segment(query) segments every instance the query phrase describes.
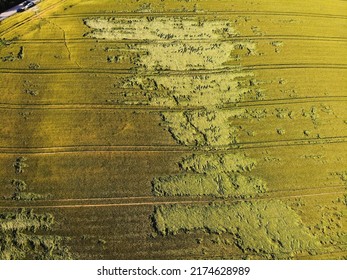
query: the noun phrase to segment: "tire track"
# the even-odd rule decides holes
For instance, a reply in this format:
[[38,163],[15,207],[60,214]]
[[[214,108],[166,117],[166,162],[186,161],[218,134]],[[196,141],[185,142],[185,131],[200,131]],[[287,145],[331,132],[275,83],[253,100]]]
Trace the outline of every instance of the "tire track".
[[175,12],[174,11],[170,12],[130,12],[98,13],[80,13],[55,15],[49,16],[52,18],[72,18],[95,17],[140,17],[153,16],[157,17],[180,16],[191,16],[195,17],[200,16],[222,16],[237,15],[235,16],[244,15],[248,15],[281,16],[308,17],[324,18],[343,19],[347,19],[347,15],[342,15],[319,13],[313,13],[291,12],[267,11],[244,11],[240,10],[228,11],[215,10],[217,11],[199,11],[198,13],[193,11]]
[[343,143],[347,143],[347,136],[337,136],[335,137],[316,138],[306,139],[272,140],[268,141],[244,142],[237,143],[233,145],[215,146],[210,147],[198,146],[165,145],[145,145],[131,146],[117,145],[119,146],[111,145],[106,146],[104,145],[89,145],[71,146],[49,147],[0,147],[0,154],[23,155],[35,154],[38,155],[61,154],[88,153],[115,152],[143,152],[147,153],[152,152],[173,152],[177,153],[192,152],[211,152],[215,153],[228,152],[234,152],[238,150],[248,149],[265,148],[285,147],[292,146],[302,146]]
[[[324,103],[337,102],[347,102],[347,98],[346,100],[345,97],[337,98],[339,99],[333,99],[337,97],[331,97],[331,99],[330,99],[323,96],[321,97],[312,97],[294,98],[271,100],[263,100],[259,101],[257,100],[251,101],[247,101],[236,103],[234,106],[224,107],[220,109],[240,108],[269,106],[273,106],[284,105],[289,106],[295,104],[311,104],[313,105],[319,103],[320,105],[323,101]],[[314,99],[315,100],[310,100],[310,99]]]
[[86,208],[109,207],[117,207],[148,206],[171,205],[194,205],[216,203],[226,203],[224,202],[233,203],[243,202],[260,201],[264,201],[274,199],[293,199],[307,197],[316,197],[330,195],[341,195],[346,193],[345,191],[343,192],[330,192],[310,194],[290,195],[281,196],[275,197],[259,197],[255,198],[235,199],[229,199],[225,198],[221,199],[210,199],[203,198],[180,201],[178,200],[167,200],[157,201],[153,200],[148,202],[132,202],[110,203],[79,204],[59,205],[33,205],[11,206],[0,206],[0,209],[9,209],[28,208],[32,209],[61,208]]
[[347,64],[313,64],[300,63],[296,64],[265,64],[247,65],[241,66],[240,64],[218,69],[204,70],[184,70],[180,71],[176,70],[147,71],[142,73],[141,71],[125,68],[121,69],[95,68],[92,69],[88,68],[79,68],[53,69],[38,69],[34,70],[30,69],[24,69],[0,68],[0,73],[25,75],[30,74],[38,75],[57,74],[93,74],[97,73],[110,74],[128,75],[136,73],[136,74],[144,76],[165,75],[178,75],[180,76],[184,75],[217,74],[228,73],[238,71],[272,70],[289,69],[311,69],[309,68],[318,69],[347,69]]
[[[152,195],[150,196],[137,196],[115,197],[108,197],[86,198],[77,198],[57,199],[53,199],[35,200],[30,202],[33,203],[39,204],[42,202],[51,203],[80,202],[110,201],[139,200],[139,201],[146,200],[166,200],[170,197],[166,196],[156,196]],[[301,188],[286,190],[287,189],[271,190],[266,192],[265,197],[270,198],[269,195],[273,194],[277,195],[283,193],[292,193],[312,191],[325,190],[336,189],[343,190],[347,187],[344,185],[332,185],[334,186],[312,187]],[[176,198],[177,200],[182,199],[189,199],[193,198],[198,200],[204,198],[211,198],[211,196],[199,196],[189,195],[191,196],[171,197],[172,198]],[[220,200],[225,199],[233,199],[231,198],[220,198]],[[264,193],[260,196],[256,198],[264,197]]]
[[[143,110],[151,112],[152,111],[169,111],[176,112],[185,111],[202,110],[206,108],[202,106],[192,106],[188,107],[180,106],[179,108],[150,105],[128,105],[93,103],[75,103],[65,104],[35,103],[20,104],[0,103],[0,109],[7,110]],[[291,104],[303,104],[307,103],[314,104],[324,102],[347,102],[347,96],[310,96],[308,97],[287,98],[279,99],[258,100],[244,101],[239,101],[241,102],[227,104],[219,108],[221,110],[228,110],[237,108],[237,109],[246,107],[265,106],[290,105]]]
[[[347,252],[347,248],[345,249],[340,248],[340,250],[336,250],[332,251],[331,249],[331,245],[325,244],[321,244],[322,248],[329,250],[325,252],[315,252],[313,256],[313,254],[296,254],[295,258],[290,259],[293,261],[298,260],[310,261],[308,260],[323,261],[327,261],[331,259],[332,255],[335,255],[334,261],[340,260],[342,262],[344,256],[343,255]],[[254,260],[260,260],[264,258],[264,254],[258,253],[259,254],[253,253],[247,253],[247,258]],[[213,256],[208,256],[214,260],[221,260],[230,258],[230,254],[224,254],[218,255],[213,252]],[[243,254],[234,254],[233,252],[232,257],[241,260],[246,256]],[[188,256],[193,259],[201,259],[201,254],[193,254]],[[341,244],[337,243],[334,248],[347,245]],[[285,254],[289,254],[293,252],[289,252],[281,251]]]
[[[347,42],[347,37],[335,37],[315,36],[293,35],[250,35],[246,36],[237,36],[230,38],[216,40],[219,42],[228,42],[250,40],[294,40],[307,41],[330,42]],[[89,41],[93,43],[96,41],[103,43],[126,44],[141,44],[162,43],[166,43],[172,41],[192,42],[197,43],[209,43],[212,41],[208,39],[189,39],[179,40],[175,39],[161,40],[134,40],[130,39],[125,41],[126,40],[109,40],[105,39],[83,38],[69,38],[69,42],[79,44],[84,44]],[[19,39],[11,43],[14,44],[38,44],[43,45],[51,44],[64,43],[64,38],[57,38],[55,39]]]

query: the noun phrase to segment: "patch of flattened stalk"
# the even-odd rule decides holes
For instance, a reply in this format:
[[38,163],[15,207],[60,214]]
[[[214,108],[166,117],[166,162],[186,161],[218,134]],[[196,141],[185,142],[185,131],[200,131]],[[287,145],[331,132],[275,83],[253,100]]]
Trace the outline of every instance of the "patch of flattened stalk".
[[[246,56],[255,53],[255,46],[252,42],[223,40],[237,35],[228,20],[207,21],[197,18],[171,17],[166,18],[160,17],[144,18],[88,18],[83,21],[91,30],[86,36],[96,38],[104,38],[110,40],[145,40],[147,44],[133,43],[127,44],[121,57],[132,56],[137,52],[137,57],[133,62],[136,75],[122,80],[114,86],[121,92],[116,100],[110,101],[123,104],[146,104],[155,106],[182,107],[194,107],[188,110],[176,111],[162,111],[161,115],[169,131],[175,140],[182,145],[211,147],[235,145],[238,141],[237,136],[238,128],[231,126],[231,120],[244,114],[245,109],[220,109],[228,104],[234,104],[250,92],[255,85],[252,81],[254,73],[241,71],[240,67],[235,65],[226,72],[218,73],[198,74],[186,73],[190,70],[219,70],[225,68],[230,61],[235,59],[235,55],[244,52]],[[185,71],[185,75],[162,75],[161,70]],[[158,71],[160,75],[144,76],[142,70]]]
[[338,176],[342,182],[343,182],[346,187],[347,187],[347,171],[342,171],[344,172],[336,172],[331,174]]
[[[207,151],[237,146],[239,128],[231,123],[236,118],[258,119],[266,117],[269,112],[237,108],[227,109],[226,105],[235,104],[244,98],[257,100],[264,98],[264,93],[255,82],[253,72],[243,71],[238,62],[244,57],[257,55],[254,43],[248,40],[226,40],[238,35],[228,20],[206,20],[199,18],[171,17],[108,18],[88,18],[83,21],[91,29],[85,36],[98,39],[117,40],[141,40],[141,43],[130,42],[120,49],[108,50],[108,55],[120,56],[132,64],[135,75],[114,85],[120,93],[118,98],[120,103],[128,104],[140,102],[154,106],[164,106],[183,109],[179,111],[164,109],[161,113],[164,125],[179,144],[205,150],[206,154],[195,154],[185,158],[179,163],[180,169],[179,174],[154,178],[152,183],[154,196],[210,196],[222,198],[232,197],[241,198],[254,197],[266,191],[266,184],[261,179],[253,177],[249,173],[256,164],[253,160],[239,154],[231,155],[211,154]],[[254,252],[276,258],[285,258],[301,252],[314,252],[320,245],[303,225],[298,215],[281,201],[257,202],[242,202],[232,205],[184,206],[164,206],[156,207],[153,217],[157,231],[163,235],[202,230],[211,233],[228,233],[232,235],[236,244],[245,252]],[[193,74],[190,70],[215,70],[215,73]],[[165,70],[178,71],[183,75],[168,71],[163,76]],[[119,59],[111,59],[115,64]]]
[[200,19],[188,17],[152,17],[130,18],[122,18],[108,17],[102,18],[88,18],[84,19],[84,23],[92,30],[84,36],[100,39],[117,40],[131,39],[136,40],[190,40],[195,39],[204,40],[216,40],[224,38],[230,38],[236,36],[237,34],[230,22],[223,20],[208,21],[204,19]]
[[24,57],[24,48],[25,47],[21,46],[20,47],[17,54],[16,54],[12,52],[11,52],[7,55],[3,57],[0,57],[0,60],[3,62],[11,62],[19,60],[22,60]]
[[234,50],[234,44],[226,42],[216,44],[214,43],[190,43],[174,42],[170,43],[153,44],[144,46],[138,46],[138,50],[147,53],[141,57],[137,65],[138,69],[159,71],[166,70],[173,70],[177,71],[192,70],[209,69],[211,70],[220,68],[221,69],[226,67],[226,63],[232,60],[231,54]]
[[[344,222],[346,219],[347,210],[345,206],[343,210],[344,211],[340,211],[335,207],[327,208],[329,207],[323,208],[322,206],[322,215],[320,223],[315,226],[314,229],[318,235],[321,239],[324,244],[336,244],[340,243],[345,244],[347,243],[347,232],[344,226]],[[338,176],[343,183],[345,187],[345,193],[336,200],[346,206],[347,204],[347,171],[343,171],[341,172],[333,172],[332,175]]]
[[162,116],[164,123],[175,140],[182,145],[193,146],[204,146],[208,147],[215,146],[228,146],[237,143],[236,133],[238,129],[231,125],[231,118],[240,115],[243,110],[235,109],[237,110],[216,110],[212,111],[206,110],[195,110],[179,112],[180,111],[162,112]]
[[256,164],[255,160],[250,158],[243,154],[204,154],[198,155],[194,154],[184,158],[180,163],[181,168],[186,171],[191,171],[197,173],[217,172],[215,173],[223,172],[239,172],[250,171],[254,168]]
[[347,240],[347,233],[343,226],[344,216],[343,211],[339,211],[336,207],[328,207],[324,206],[319,209],[321,213],[321,219],[318,224],[315,225],[311,230],[316,237],[319,238],[320,242],[324,245],[333,245],[344,244]]
[[225,197],[236,197],[240,198],[253,197],[260,193],[264,193],[266,189],[266,184],[260,179],[247,174],[241,174],[249,171],[254,167],[255,162],[243,155],[239,154],[232,155],[204,154],[198,155],[194,154],[183,159],[180,164],[181,173],[177,175],[171,175],[155,178],[152,183],[154,195],[161,196],[202,196]]
[[[132,69],[142,73],[149,71],[162,71],[166,70],[179,71],[202,70],[221,70],[226,69],[230,70],[239,69],[239,63],[235,64],[236,59],[234,54],[237,52],[236,45],[232,42],[209,43],[205,42],[196,43],[194,42],[166,42],[153,42],[146,44],[128,44],[126,48],[117,48],[113,50],[114,53],[121,57],[123,61],[128,61],[133,65]],[[238,55],[238,60],[249,54]],[[256,48],[253,43],[246,43],[248,44],[252,44],[252,48]],[[110,62],[108,58],[106,60]]]
[[[5,197],[5,199],[20,200],[25,200],[29,201],[33,200],[42,199],[50,197],[50,194],[44,195],[39,194],[30,192],[27,191],[28,186],[26,182],[23,180],[17,178],[11,180],[11,184],[14,188],[14,192],[12,196],[10,197]],[[15,167],[15,172],[18,176],[22,174],[29,166],[26,162],[28,158],[24,157],[18,157],[13,164],[14,169]]]
[[[344,172],[334,172],[330,174],[337,176],[338,176],[343,183],[346,187],[346,191],[347,189],[347,171],[342,171]],[[344,196],[339,198],[339,199],[343,204],[347,205],[347,193],[345,193]]]
[[173,17],[157,17],[149,19],[145,17],[136,19],[130,18],[90,18],[84,19],[84,23],[92,30],[84,36],[98,39],[117,40],[142,40],[148,44],[127,44],[127,49],[117,50],[123,58],[128,57],[133,57],[134,51],[138,54],[135,58],[130,60],[136,70],[152,71],[173,70],[177,71],[207,69],[219,69],[226,68],[230,62],[238,60],[243,56],[255,55],[255,44],[246,40],[241,42],[236,42],[224,39],[232,38],[237,35],[230,22],[225,20],[219,20],[207,21],[197,18]]
[[133,92],[135,91],[139,98],[146,97],[149,105],[156,106],[167,106],[171,107],[184,106],[200,106],[206,108],[213,108],[223,106],[234,103],[241,100],[244,95],[253,87],[244,85],[240,82],[244,80],[250,81],[253,77],[252,73],[244,73],[237,71],[233,72],[204,74],[177,76],[172,75],[152,76],[139,76],[123,79],[116,85],[122,93]]
[[232,235],[235,243],[244,253],[249,254],[255,253],[270,258],[290,258],[297,254],[305,253],[313,254],[322,249],[321,245],[303,224],[297,213],[280,201],[273,200],[271,201],[241,202],[234,204],[220,204],[185,206],[180,205],[162,206],[156,207],[153,216],[155,227],[159,234],[164,235],[174,235],[184,232],[188,233],[198,230],[216,234],[228,233]]
[[16,212],[0,213],[0,259],[4,260],[27,259],[45,259],[58,260],[71,259],[72,257],[68,247],[65,244],[67,238],[49,234],[50,229],[51,230],[54,223],[54,216],[48,213],[40,214],[35,214],[32,210],[21,209]]

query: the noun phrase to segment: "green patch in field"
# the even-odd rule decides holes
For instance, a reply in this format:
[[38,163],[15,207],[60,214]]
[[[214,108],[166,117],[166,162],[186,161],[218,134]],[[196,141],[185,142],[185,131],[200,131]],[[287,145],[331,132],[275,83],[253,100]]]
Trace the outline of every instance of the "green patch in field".
[[336,175],[340,178],[343,183],[347,186],[347,171],[342,171],[344,172],[339,172],[333,173]]
[[40,69],[40,65],[37,63],[30,63],[28,67],[30,70],[36,70]]
[[319,112],[317,107],[313,106],[308,110],[302,109],[302,116],[308,118],[310,118],[315,128],[317,128],[321,123],[319,119]]
[[320,209],[321,215],[321,219],[319,223],[315,225],[312,229],[313,234],[318,238],[322,244],[327,245],[337,245],[344,241],[342,240],[347,240],[347,232],[343,229],[344,212],[340,211],[333,207],[323,207]]
[[43,195],[35,193],[27,192],[15,192],[12,197],[13,200],[22,200],[31,201],[40,199],[44,199],[49,197],[49,195]]
[[5,38],[0,38],[0,46],[7,46],[11,45],[12,41],[4,39]]
[[220,20],[208,21],[202,18],[198,19],[187,17],[144,17],[134,18],[107,17],[89,18],[84,19],[84,23],[92,30],[84,36],[100,39],[117,40],[131,39],[142,40],[183,40],[202,39],[215,40],[234,37],[238,34],[233,27],[231,22],[224,20]]
[[[0,58],[3,62],[11,62],[19,60],[22,60],[24,57],[24,47],[22,46],[21,45],[17,54],[16,54],[12,52],[11,51],[8,55],[1,57]],[[0,43],[0,47],[2,45],[7,45],[4,43]]]
[[250,176],[246,176],[239,174],[224,174],[226,173],[218,174],[191,174],[190,173],[173,176],[160,177],[153,180],[153,192],[155,195],[170,196],[203,196],[226,197],[251,197],[256,194],[265,192],[265,183],[260,179]]
[[254,161],[241,154],[229,155],[221,155],[215,154],[209,155],[205,154],[197,155],[195,154],[185,158],[179,163],[181,171],[179,175],[172,175],[155,178],[152,183],[153,187],[153,193],[158,196],[202,196],[225,197],[235,197],[239,198],[252,197],[258,194],[266,192],[266,186],[265,182],[258,178],[248,175],[240,174],[251,170],[255,165]]
[[250,158],[243,154],[202,154],[200,155],[194,154],[184,158],[180,163],[181,168],[186,171],[191,171],[197,173],[205,174],[208,172],[220,173],[223,172],[239,172],[250,171],[254,168],[256,164],[255,160]]
[[228,233],[232,235],[235,243],[243,252],[262,254],[269,258],[290,258],[296,254],[305,253],[314,254],[317,250],[321,249],[321,245],[303,224],[296,212],[291,209],[280,201],[272,200],[273,201],[242,202],[231,205],[221,204],[186,206],[174,205],[156,207],[153,219],[156,229],[161,235],[175,235],[183,232],[187,233],[197,231],[202,231],[217,234]]
[[39,90],[37,85],[31,81],[29,80],[24,80],[23,85],[23,92],[26,94],[28,94],[32,96],[37,96],[39,94]]
[[90,28],[90,32],[86,33],[84,36],[97,39],[118,40],[139,40],[147,42],[147,44],[136,44],[128,45],[128,49],[123,50],[123,57],[133,56],[134,50],[138,55],[132,63],[135,69],[139,71],[187,70],[216,69],[230,68],[232,62],[248,56],[256,54],[255,44],[249,40],[237,41],[226,40],[238,35],[231,23],[227,20],[218,20],[208,21],[203,18],[179,17],[157,17],[123,18],[108,17],[102,18],[88,18],[84,19],[84,24]]
[[66,238],[54,235],[48,233],[51,229],[54,223],[54,218],[50,213],[40,214],[36,214],[31,210],[20,209],[16,212],[0,213],[0,259],[6,260],[25,259],[71,259],[72,256],[68,248],[65,244]]
[[23,180],[15,179],[11,181],[12,186],[16,189],[15,190],[11,198],[13,200],[33,200],[46,198],[50,195],[42,195],[26,191],[27,189],[27,185]]
[[116,85],[128,96],[134,97],[134,91],[138,98],[147,97],[149,105],[158,106],[162,106],[177,107],[182,106],[211,108],[211,109],[232,104],[242,99],[242,97],[252,89],[256,87],[255,85],[246,85],[243,81],[249,81],[252,77],[252,73],[243,73],[235,71],[218,74],[197,74],[193,76],[183,76],[179,77],[167,75],[149,77],[139,76],[123,79]]
[[224,110],[217,110],[213,111],[203,110],[193,110],[195,111],[173,112],[163,112],[162,115],[164,122],[168,127],[170,133],[176,141],[183,145],[192,146],[204,146],[208,147],[219,146],[226,146],[235,144],[238,142],[237,137],[238,128],[231,126],[231,119],[237,115],[241,114],[242,110],[234,110],[230,111]]
[[21,192],[26,190],[27,185],[24,181],[17,179],[15,179],[11,181],[12,186],[15,187],[16,192]]
[[15,167],[15,172],[18,173],[23,173],[26,168],[30,166],[26,163],[27,159],[26,157],[18,157],[13,165],[14,169]]
[[258,121],[267,117],[268,115],[268,110],[266,109],[261,109],[255,108],[257,109],[245,109],[243,113],[236,117],[246,119],[253,119],[258,120]]

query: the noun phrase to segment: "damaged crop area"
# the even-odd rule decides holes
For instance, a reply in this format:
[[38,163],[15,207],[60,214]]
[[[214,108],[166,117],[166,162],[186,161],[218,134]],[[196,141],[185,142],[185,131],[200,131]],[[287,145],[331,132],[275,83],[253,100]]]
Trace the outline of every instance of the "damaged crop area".
[[75,0],[44,0],[36,3],[35,7],[1,20],[0,35],[0,259],[45,259],[123,260],[130,259],[251,259],[261,260],[284,259],[342,260],[347,258],[346,198],[347,194],[347,110],[346,1],[333,0],[318,4],[312,1],[174,0],[85,1]]

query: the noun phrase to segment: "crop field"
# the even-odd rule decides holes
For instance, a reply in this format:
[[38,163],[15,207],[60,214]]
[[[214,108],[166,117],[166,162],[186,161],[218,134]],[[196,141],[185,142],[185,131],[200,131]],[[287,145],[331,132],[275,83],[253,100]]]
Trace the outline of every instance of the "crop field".
[[254,1],[234,0],[43,0],[36,7],[0,22],[0,259],[347,259],[347,2],[339,0],[293,1],[265,0]]

